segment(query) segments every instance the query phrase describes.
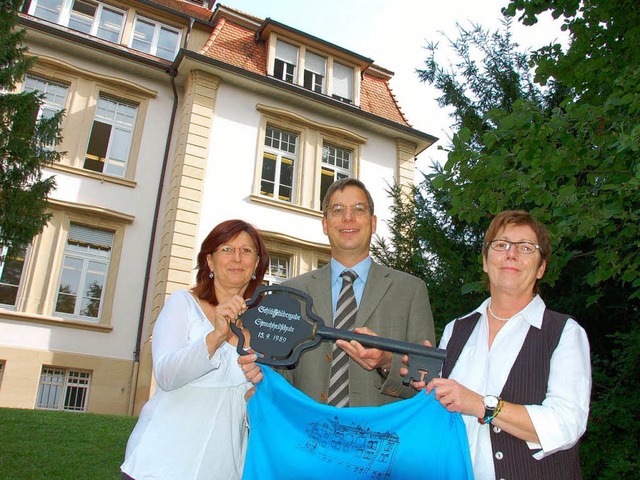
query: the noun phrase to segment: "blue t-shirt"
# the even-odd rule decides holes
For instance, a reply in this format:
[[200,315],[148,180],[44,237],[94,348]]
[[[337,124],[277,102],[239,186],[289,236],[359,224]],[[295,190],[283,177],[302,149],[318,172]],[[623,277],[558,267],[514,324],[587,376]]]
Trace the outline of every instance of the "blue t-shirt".
[[285,379],[268,367],[262,366],[264,380],[258,384],[256,393],[248,402],[250,429],[243,480],[332,479],[366,480],[373,479],[472,479],[473,475],[465,427],[460,414],[448,412],[433,396],[421,391],[413,398],[378,407],[361,407],[339,408],[318,403],[290,385]]

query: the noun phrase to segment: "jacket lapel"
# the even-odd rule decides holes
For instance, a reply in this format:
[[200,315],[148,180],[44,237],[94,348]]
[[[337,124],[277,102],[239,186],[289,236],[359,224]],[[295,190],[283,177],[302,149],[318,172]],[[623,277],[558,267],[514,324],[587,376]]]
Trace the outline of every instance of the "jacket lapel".
[[392,283],[389,274],[389,269],[372,261],[365,287],[356,318],[356,327],[360,327],[365,326],[368,321]]
[[333,310],[331,292],[331,274],[330,265],[328,264],[317,270],[312,273],[312,281],[308,283],[308,291],[313,299],[313,311],[322,318],[327,326],[333,326]]

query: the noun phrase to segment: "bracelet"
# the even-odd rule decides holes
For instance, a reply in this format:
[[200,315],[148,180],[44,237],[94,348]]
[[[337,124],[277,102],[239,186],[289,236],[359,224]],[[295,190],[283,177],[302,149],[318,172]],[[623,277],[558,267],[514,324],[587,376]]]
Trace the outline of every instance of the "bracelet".
[[492,423],[493,419],[498,416],[504,404],[504,401],[500,398],[496,407],[492,413],[492,414],[483,418],[478,418],[478,422],[483,425]]

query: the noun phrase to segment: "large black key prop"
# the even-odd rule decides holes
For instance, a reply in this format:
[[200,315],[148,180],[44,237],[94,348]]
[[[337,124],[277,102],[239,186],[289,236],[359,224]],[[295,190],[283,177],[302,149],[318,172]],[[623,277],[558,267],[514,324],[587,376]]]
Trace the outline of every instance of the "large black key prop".
[[238,337],[237,351],[241,355],[249,354],[244,348],[245,338],[240,326],[249,332],[251,349],[258,355],[258,363],[279,367],[295,365],[303,352],[316,346],[323,340],[333,341],[340,339],[348,341],[355,340],[367,347],[409,355],[408,373],[403,379],[403,384],[408,385],[411,380],[428,382],[432,378],[439,376],[446,354],[446,350],[375,336],[355,333],[326,326],[321,318],[312,312],[312,299],[307,293],[287,286],[274,285],[258,288],[248,303],[248,310],[239,317],[238,324],[231,322],[231,328]]

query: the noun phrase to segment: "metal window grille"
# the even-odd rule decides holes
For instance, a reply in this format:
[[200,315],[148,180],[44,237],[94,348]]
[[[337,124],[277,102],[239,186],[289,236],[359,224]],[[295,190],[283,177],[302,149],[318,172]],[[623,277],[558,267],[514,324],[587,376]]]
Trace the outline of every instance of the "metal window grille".
[[40,379],[36,404],[37,409],[73,411],[86,411],[90,384],[91,374],[90,372],[79,371],[53,367],[43,367]]

